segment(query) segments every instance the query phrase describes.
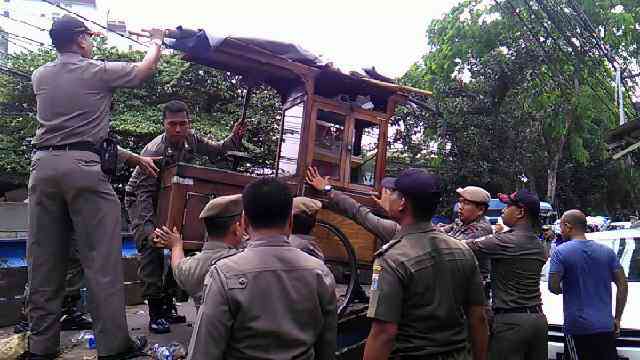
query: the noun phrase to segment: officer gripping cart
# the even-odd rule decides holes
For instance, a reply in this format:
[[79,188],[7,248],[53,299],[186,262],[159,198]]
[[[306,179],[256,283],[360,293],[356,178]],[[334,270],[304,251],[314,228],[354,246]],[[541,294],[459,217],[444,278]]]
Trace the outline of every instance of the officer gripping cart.
[[[159,179],[148,175],[140,169],[136,169],[126,187],[125,205],[130,218],[140,258],[139,274],[143,281],[143,296],[148,302],[150,320],[148,329],[154,333],[170,333],[170,323],[185,322],[185,317],[177,314],[172,292],[176,287],[171,271],[165,274],[163,250],[154,245],[156,224],[155,213],[159,184]],[[240,144],[245,131],[245,123],[240,121],[235,124],[231,136],[221,142],[213,142],[191,131],[191,121],[186,103],[173,100],[163,106],[163,116],[164,132],[146,145],[142,152],[144,156],[161,157],[160,171],[177,162],[192,162],[197,154],[206,155],[212,163],[229,151],[237,148]]]
[[235,254],[241,242],[243,235],[243,230],[240,222],[242,211],[242,196],[238,195],[222,196],[211,200],[202,211],[199,216],[204,222],[207,234],[207,239],[203,245],[202,252],[196,255],[185,258],[181,236],[175,229],[171,231],[165,226],[161,229],[155,229],[155,240],[160,246],[171,248],[171,265],[174,277],[178,285],[193,297],[197,309],[202,304],[202,293],[205,277],[211,265],[215,260]]
[[420,169],[407,169],[387,187],[395,190],[383,192],[381,201],[388,213],[401,227],[390,242],[377,252],[374,263],[368,316],[374,319],[365,349],[364,359],[386,359],[391,355],[401,359],[472,359],[486,359],[488,329],[484,310],[485,302],[479,270],[473,253],[459,241],[437,231],[431,226],[431,219],[441,198],[441,184],[438,178]]
[[491,285],[492,305],[494,316],[490,346],[490,360],[526,359],[535,360],[547,358],[547,322],[541,307],[540,278],[541,270],[546,260],[544,247],[535,234],[533,228],[538,223],[540,203],[538,197],[525,189],[509,195],[499,194],[499,199],[508,206],[502,212],[503,223],[511,228],[508,231],[471,240],[464,241],[475,253],[487,256],[491,259]]
[[[131,340],[126,320],[121,255],[121,220],[120,203],[109,182],[108,175],[103,172],[116,156],[104,151],[108,138],[110,107],[114,90],[123,87],[137,87],[154,72],[159,59],[164,30],[150,30],[152,45],[142,63],[106,62],[91,60],[93,45],[91,40],[92,32],[81,21],[69,16],[64,16],[53,23],[49,34],[58,53],[57,59],[38,68],[32,75],[32,83],[37,102],[37,117],[39,125],[35,136],[29,184],[29,229],[28,252],[29,283],[28,312],[31,328],[27,358],[40,359],[54,358],[59,351],[60,314],[64,293],[65,273],[74,235],[89,291],[91,314],[93,321],[99,359],[120,358],[137,353],[144,345],[144,339]],[[157,169],[151,160],[119,149],[117,159],[138,167],[154,176]]]
[[243,222],[250,237],[247,248],[238,254],[221,259],[214,263],[208,275],[203,304],[199,312],[189,348],[189,360],[248,359],[333,359],[336,350],[337,332],[337,315],[334,277],[323,262],[292,247],[287,238],[290,232],[292,213],[292,197],[286,185],[274,178],[260,178],[245,187],[242,195],[244,212]]

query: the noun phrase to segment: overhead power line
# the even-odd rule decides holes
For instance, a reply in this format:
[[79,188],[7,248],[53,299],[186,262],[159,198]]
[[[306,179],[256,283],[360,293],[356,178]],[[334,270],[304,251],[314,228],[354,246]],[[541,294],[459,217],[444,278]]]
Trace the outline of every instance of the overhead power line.
[[2,30],[2,32],[19,39],[25,40],[36,44],[40,46],[46,46],[46,44],[40,41],[32,39],[28,37],[20,35],[11,32],[5,31],[7,30]]
[[14,41],[7,35],[0,32],[0,37],[4,38],[9,43],[15,46],[30,52],[33,49],[30,49],[25,46],[18,43]]
[[106,26],[85,17],[62,6],[55,2],[50,0],[40,0],[62,10],[79,18],[95,25],[106,31],[114,33],[135,43],[143,46],[147,46],[147,45],[131,37],[116,31],[110,29]]
[[5,13],[1,15],[6,18],[15,22],[23,24],[31,27],[40,31],[47,32],[48,32],[48,30],[38,26],[30,23],[26,21],[14,18]]

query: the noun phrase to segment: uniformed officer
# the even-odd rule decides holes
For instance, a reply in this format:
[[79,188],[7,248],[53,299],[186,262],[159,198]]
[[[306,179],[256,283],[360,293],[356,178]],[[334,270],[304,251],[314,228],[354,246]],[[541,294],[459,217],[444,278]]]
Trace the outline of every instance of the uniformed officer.
[[293,202],[292,234],[288,237],[292,246],[299,249],[304,252],[319,259],[324,261],[324,256],[322,251],[315,238],[311,233],[317,222],[317,213],[322,207],[322,203],[317,200],[305,197],[294,197]]
[[247,248],[238,254],[214,262],[208,277],[204,298],[204,303],[200,309],[189,347],[189,359],[215,360],[220,359],[333,359],[337,340],[337,316],[335,282],[332,274],[323,262],[292,247],[287,238],[290,232],[292,213],[292,197],[287,186],[274,178],[261,178],[244,187],[243,196],[243,223],[250,237]]
[[240,221],[242,210],[242,198],[241,194],[218,197],[210,201],[198,216],[204,222],[207,233],[207,239],[204,243],[201,252],[193,256],[185,257],[181,235],[175,229],[171,231],[165,226],[155,230],[156,240],[160,246],[171,249],[171,265],[174,277],[178,285],[193,297],[197,309],[202,304],[202,293],[205,277],[211,265],[215,260],[235,254],[243,236],[243,231]]
[[[315,167],[310,167],[307,171],[306,181],[317,190],[325,193],[329,201],[327,207],[332,210],[335,210],[349,218],[373,234],[384,243],[389,242],[400,229],[400,225],[395,221],[383,218],[374,214],[369,207],[359,203],[347,195],[337,190],[333,189],[329,182],[328,177],[321,177]],[[391,192],[395,179],[391,178],[384,178],[382,181],[382,189],[380,198],[373,197],[380,207],[385,208],[382,202],[386,202]]]
[[365,359],[387,359],[390,355],[400,359],[471,359],[471,351],[475,360],[486,358],[488,330],[484,311],[485,303],[481,280],[476,260],[470,249],[461,242],[435,230],[430,222],[440,200],[442,188],[439,178],[421,169],[406,169],[393,182],[394,189],[385,204],[388,215],[402,226],[390,242],[377,252],[374,263],[368,316],[373,319],[364,354]]
[[[170,333],[170,323],[186,322],[185,317],[177,314],[172,292],[176,288],[171,271],[165,273],[163,249],[153,246],[154,232],[156,225],[155,212],[159,187],[158,178],[147,175],[140,169],[136,169],[125,189],[125,204],[131,223],[139,255],[140,262],[138,272],[143,282],[143,297],[147,300],[150,318],[149,330],[154,333]],[[165,104],[163,108],[163,117],[164,133],[158,136],[145,146],[142,152],[143,156],[161,157],[161,171],[170,165],[180,162],[193,162],[197,155],[205,155],[212,163],[230,150],[236,149],[240,144],[246,125],[242,122],[235,123],[231,136],[221,142],[214,142],[191,131],[191,122],[187,105],[183,102],[174,100]]]
[[[485,215],[488,208],[491,197],[489,193],[481,187],[472,186],[468,186],[464,188],[458,188],[456,191],[459,197],[458,204],[458,217],[454,223],[441,228],[440,230],[456,239],[461,240],[473,239],[487,235],[493,234],[493,230]],[[482,279],[486,289],[490,275],[490,259],[482,254],[476,254]]]
[[538,239],[533,229],[538,222],[540,203],[536,195],[526,190],[521,190],[510,195],[499,194],[499,199],[508,206],[502,211],[502,222],[510,228],[508,231],[471,240],[463,241],[476,253],[486,255],[491,259],[491,294],[494,317],[490,347],[490,359],[547,359],[547,322],[541,307],[540,276],[542,268],[546,260],[544,247]]
[[[90,295],[90,305],[99,358],[108,358],[138,351],[143,344],[130,338],[126,321],[121,252],[121,220],[120,203],[101,167],[100,158],[96,149],[108,135],[111,99],[115,88],[138,86],[153,73],[159,60],[164,30],[151,30],[152,43],[142,63],[106,62],[91,60],[92,50],[91,32],[82,22],[72,17],[64,16],[53,23],[50,33],[52,41],[58,53],[57,59],[38,68],[32,75],[33,90],[36,96],[38,127],[33,143],[34,147],[29,184],[29,232],[28,249],[29,283],[28,314],[31,325],[28,358],[52,358],[58,353],[60,324],[58,320],[64,294],[64,282],[72,235],[78,238],[77,244]],[[128,163],[136,163],[152,173],[156,170],[151,159],[143,158],[121,150],[118,154]]]

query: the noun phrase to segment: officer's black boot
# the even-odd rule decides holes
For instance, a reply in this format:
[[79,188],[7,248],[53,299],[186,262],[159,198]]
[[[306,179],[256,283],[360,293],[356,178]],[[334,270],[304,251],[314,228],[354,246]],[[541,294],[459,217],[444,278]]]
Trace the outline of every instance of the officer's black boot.
[[80,296],[72,296],[66,295],[63,301],[63,305],[62,316],[60,320],[61,326],[61,331],[92,330],[92,321],[85,316],[86,315],[79,310],[78,304],[80,300]]
[[178,314],[177,307],[173,297],[164,297],[164,307],[165,317],[170,324],[177,324],[186,322],[186,316]]
[[162,299],[148,299],[149,317],[150,317],[149,326],[149,331],[156,334],[163,334],[171,332],[170,325],[165,316],[164,303]]

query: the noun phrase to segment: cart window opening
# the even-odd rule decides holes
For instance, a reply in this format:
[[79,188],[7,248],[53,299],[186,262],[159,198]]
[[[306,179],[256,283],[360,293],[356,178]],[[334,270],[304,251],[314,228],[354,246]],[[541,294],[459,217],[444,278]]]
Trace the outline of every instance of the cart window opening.
[[296,174],[297,170],[301,136],[303,117],[304,119],[304,103],[300,103],[288,109],[283,112],[283,126],[280,153],[278,165],[278,176],[291,176]]
[[312,166],[316,167],[321,176],[328,176],[336,180],[340,180],[340,161],[342,149],[344,143],[345,117],[343,114],[318,109],[317,116],[315,133],[314,156]]
[[377,159],[380,129],[378,124],[360,119],[355,119],[352,141],[351,162],[351,171],[350,175],[351,183],[370,186],[374,186],[375,176],[377,163]]

